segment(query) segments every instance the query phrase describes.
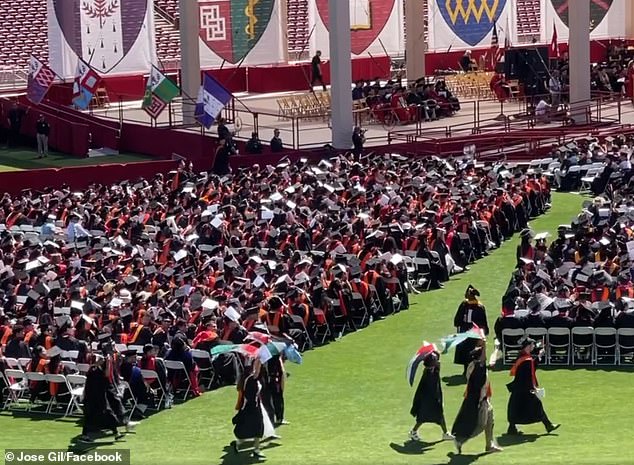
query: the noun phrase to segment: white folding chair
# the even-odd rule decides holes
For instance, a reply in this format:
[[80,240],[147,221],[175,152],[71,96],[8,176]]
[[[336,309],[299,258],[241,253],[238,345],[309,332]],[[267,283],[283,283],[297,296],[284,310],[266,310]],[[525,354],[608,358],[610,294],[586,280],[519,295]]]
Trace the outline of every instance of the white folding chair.
[[[124,380],[121,380],[120,385],[123,397],[131,404],[128,416],[128,421],[130,421],[133,415],[135,410],[139,408],[138,402],[128,382]],[[141,411],[146,409],[140,409]]]
[[547,346],[546,345],[547,337],[547,329],[543,327],[529,327],[525,329],[525,333],[526,337],[529,337],[533,339],[543,347]]
[[547,359],[549,365],[568,365],[570,362],[570,355],[571,351],[570,346],[570,330],[567,328],[554,327],[548,329],[548,338]]
[[61,361],[61,365],[65,368],[70,371],[76,372],[78,371],[77,364],[76,362],[72,361]]
[[85,374],[89,371],[90,367],[90,365],[85,363],[76,363],[76,367],[78,372],[81,374]]
[[142,369],[141,372],[143,377],[146,382],[151,383],[155,383],[159,386],[157,390],[160,395],[159,399],[156,406],[156,410],[160,410],[162,404],[165,400],[167,393],[166,386],[164,386],[159,377],[157,372],[153,370]]
[[[4,374],[8,388],[8,395],[3,407],[3,409],[8,409],[13,404],[20,404],[20,400],[25,400],[24,396],[29,394],[29,388],[28,381],[25,374],[22,370],[14,369],[5,369]],[[26,406],[28,409],[30,402]],[[26,398],[26,399],[28,403],[28,398]]]
[[[25,375],[26,384],[29,389],[29,396],[30,394],[30,382],[46,382],[45,374],[38,372],[26,372]],[[31,411],[35,404],[43,405],[46,409],[48,406],[48,401],[41,401],[36,398],[31,399],[27,408],[27,411]]]
[[634,364],[634,328],[621,328],[617,330],[618,356],[618,364]]
[[[306,327],[302,318],[298,315],[290,314],[290,317],[294,324],[294,328],[299,330],[303,332],[305,342],[303,342],[301,347],[298,349],[303,352],[308,348],[313,348],[313,343],[309,333]],[[353,320],[355,317],[353,314]],[[367,312],[366,315],[367,318]]]
[[141,345],[128,345],[127,348],[127,350],[134,350],[138,353],[136,354],[143,354],[143,346]]
[[15,369],[23,371],[22,367],[18,359],[14,358],[5,357],[4,360],[6,366],[12,369]]
[[[215,378],[215,374],[210,353],[206,351],[197,349],[191,349],[191,353],[193,358],[197,361],[199,372],[199,384],[205,376],[206,374],[209,378],[206,388],[210,389]],[[199,359],[203,363],[198,363]]]
[[502,330],[502,339],[503,363],[507,365],[512,364],[518,356],[521,349],[520,341],[525,335],[524,329],[519,328],[515,329],[507,328]]
[[82,408],[81,402],[83,398],[84,390],[84,386],[86,382],[86,376],[82,375],[74,374],[70,374],[66,376],[68,384],[70,388],[70,393],[71,397],[66,410],[64,417],[71,415],[76,411]]
[[[167,370],[172,370],[178,372],[182,372],[187,383],[187,388],[186,386],[185,392],[183,396],[183,400],[186,400],[189,392],[191,388],[191,381],[187,370],[183,362],[177,361],[165,360],[164,363]],[[178,388],[182,390],[182,385]],[[175,395],[175,389],[174,392]]]
[[[60,397],[68,397],[68,402],[65,406],[65,412],[68,408],[68,403],[70,403],[71,393],[71,389],[69,385],[65,376],[60,374],[46,374],[45,377],[46,381],[50,384],[57,384],[58,393],[56,395],[52,396],[49,402],[46,413],[51,413],[54,404],[56,406],[60,405]],[[65,387],[68,392],[60,392],[60,390]]]
[[572,365],[592,365],[594,360],[594,328],[590,327],[574,327],[571,332],[572,354],[571,361]]
[[611,327],[600,327],[594,329],[594,363],[597,365],[616,365],[618,360],[617,337],[617,332],[615,328]]
[[126,351],[127,349],[128,351],[128,346],[125,344],[115,344],[115,348],[117,352],[121,353]]
[[31,359],[29,358],[19,358],[18,360],[18,364],[23,371],[26,371],[31,361]]
[[77,359],[79,354],[79,350],[72,350],[70,351],[63,351],[61,355],[62,359],[67,359],[73,361]]
[[514,316],[517,318],[524,318],[529,315],[529,310],[527,309],[518,309],[514,311]]
[[424,290],[429,291],[431,284],[431,265],[429,260],[425,258],[419,257],[414,257],[413,260],[415,268],[415,272],[414,273],[416,284],[421,283],[419,287],[420,287]]

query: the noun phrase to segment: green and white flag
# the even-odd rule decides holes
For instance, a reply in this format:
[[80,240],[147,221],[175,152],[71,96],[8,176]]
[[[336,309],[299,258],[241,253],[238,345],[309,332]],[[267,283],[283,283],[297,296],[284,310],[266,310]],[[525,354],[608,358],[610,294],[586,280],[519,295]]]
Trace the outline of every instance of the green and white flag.
[[157,68],[153,65],[147,83],[144,97],[142,107],[152,118],[156,119],[169,103],[180,94],[180,88]]

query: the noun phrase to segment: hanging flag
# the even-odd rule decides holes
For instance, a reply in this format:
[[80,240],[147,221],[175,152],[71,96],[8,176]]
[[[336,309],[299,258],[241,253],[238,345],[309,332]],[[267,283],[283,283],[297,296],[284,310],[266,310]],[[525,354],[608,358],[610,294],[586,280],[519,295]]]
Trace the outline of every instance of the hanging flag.
[[91,68],[90,65],[80,58],[78,59],[73,86],[73,94],[72,103],[78,108],[82,110],[88,109],[94,95],[101,80],[101,78],[98,73]]
[[511,30],[509,21],[509,17],[507,15],[506,23],[505,40],[504,47],[505,51],[511,48]]
[[485,340],[486,338],[483,330],[477,325],[474,323],[472,328],[466,332],[454,334],[441,338],[441,343],[443,346],[442,354],[445,354],[449,352],[449,350],[453,348],[469,338]]
[[203,83],[199,91],[195,111],[195,116],[198,122],[209,130],[220,113],[232,97],[231,93],[215,79],[205,72]]
[[427,356],[433,352],[439,352],[435,344],[431,344],[425,341],[424,340],[423,344],[409,362],[406,371],[406,375],[410,386],[413,386],[414,381],[417,369],[419,365]]
[[150,75],[147,82],[146,89],[142,105],[142,108],[155,120],[172,100],[180,94],[180,89],[174,82],[162,73],[159,69],[152,65]]
[[490,60],[491,67],[494,71],[497,64],[501,59],[503,53],[499,46],[499,39],[497,29],[497,25],[495,21],[494,21],[492,33],[491,43]]
[[38,59],[32,56],[31,56],[29,64],[29,70],[27,88],[27,98],[34,104],[39,105],[48,91],[56,77],[55,72],[48,66],[44,64]]
[[553,22],[553,33],[551,42],[549,50],[549,58],[557,58],[557,60],[560,56],[558,41],[558,37],[555,22]]

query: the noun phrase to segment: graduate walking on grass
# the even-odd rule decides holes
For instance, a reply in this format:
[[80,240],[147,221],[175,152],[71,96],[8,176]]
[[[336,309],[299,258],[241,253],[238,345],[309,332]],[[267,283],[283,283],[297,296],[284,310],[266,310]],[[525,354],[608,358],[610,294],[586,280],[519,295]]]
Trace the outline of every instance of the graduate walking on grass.
[[431,352],[423,358],[424,370],[415,393],[410,413],[416,419],[416,423],[409,433],[409,438],[413,441],[421,441],[418,430],[422,424],[427,423],[437,424],[441,427],[443,434],[443,440],[453,440],[454,438],[447,430],[444,413],[443,402],[443,397],[440,379],[440,354],[436,351]]
[[477,341],[477,347],[470,352],[471,361],[466,370],[467,386],[463,402],[453,425],[452,432],[455,438],[454,443],[459,455],[462,451],[462,446],[466,441],[479,435],[484,431],[486,444],[485,451],[489,453],[503,451],[495,442],[493,435],[494,420],[493,415],[493,410],[490,400],[492,393],[488,377],[485,339]]
[[[465,291],[465,299],[459,306],[454,318],[454,325],[459,333],[464,333],[470,331],[475,325],[483,331],[485,336],[489,334],[489,329],[485,307],[480,302],[478,298],[480,295],[479,291],[470,284]],[[464,366],[463,376],[466,375],[467,368],[470,362],[470,353],[476,346],[476,339],[470,338],[466,338],[456,346],[454,363]]]
[[260,444],[263,439],[271,437],[277,438],[271,421],[262,403],[261,395],[262,391],[262,383],[260,382],[261,366],[260,358],[255,358],[252,363],[251,371],[246,367],[242,378],[238,383],[238,389],[239,393],[238,402],[236,407],[238,411],[233,418],[235,440],[232,444],[236,453],[239,453],[240,445],[247,440],[253,440],[253,449],[252,456],[258,460],[266,458],[260,451]]
[[[517,428],[517,424],[529,424],[542,422],[548,434],[559,428],[560,424],[553,424],[545,413],[541,400],[544,392],[539,386],[536,376],[536,369],[537,361],[533,354],[536,345],[534,340],[526,337],[522,342],[522,349],[510,373],[515,379],[506,386],[511,394],[508,405],[507,414],[509,426],[506,434],[513,435],[523,434]],[[543,356],[543,348],[538,357]]]

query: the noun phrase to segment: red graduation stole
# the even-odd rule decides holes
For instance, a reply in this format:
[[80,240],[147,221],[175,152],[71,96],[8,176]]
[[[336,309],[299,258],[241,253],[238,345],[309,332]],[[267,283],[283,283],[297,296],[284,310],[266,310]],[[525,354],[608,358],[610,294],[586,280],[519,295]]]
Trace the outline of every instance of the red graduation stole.
[[520,365],[525,362],[529,360],[531,370],[531,374],[534,388],[538,387],[538,384],[535,372],[535,365],[533,357],[529,354],[524,354],[518,358],[513,366],[510,371],[510,376],[515,376]]

